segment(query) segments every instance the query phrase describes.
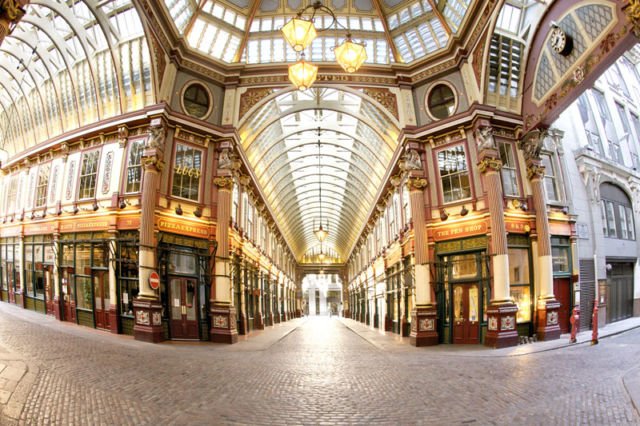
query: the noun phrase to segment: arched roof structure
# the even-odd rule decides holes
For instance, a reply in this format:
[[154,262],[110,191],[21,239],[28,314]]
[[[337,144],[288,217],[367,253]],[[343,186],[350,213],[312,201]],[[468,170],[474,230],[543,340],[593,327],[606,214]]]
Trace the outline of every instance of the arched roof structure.
[[140,18],[132,1],[62,0],[33,0],[27,7],[27,12],[11,34],[7,36],[0,47],[0,148],[11,156],[64,133],[95,122],[139,109],[155,102],[151,56]]

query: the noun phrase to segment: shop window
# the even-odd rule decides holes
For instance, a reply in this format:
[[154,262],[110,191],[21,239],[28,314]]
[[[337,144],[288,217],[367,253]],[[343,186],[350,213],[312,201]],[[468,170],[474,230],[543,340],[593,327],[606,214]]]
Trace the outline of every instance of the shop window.
[[521,323],[530,322],[532,309],[529,262],[529,250],[526,248],[516,248],[508,247],[510,295],[518,307],[518,311],[516,317],[517,323]]
[[79,193],[78,198],[81,199],[89,199],[95,197],[96,185],[99,161],[99,156],[100,152],[97,150],[92,150],[94,151],[84,153],[82,159],[80,177]]
[[568,237],[551,237],[552,253],[552,257],[553,273],[571,273],[570,256],[570,245]]
[[500,156],[502,163],[501,173],[503,190],[505,196],[518,197],[520,194],[517,176],[517,168],[516,157],[514,153],[514,148],[513,144],[505,142],[498,143]]
[[194,255],[185,253],[171,252],[169,256],[169,273],[182,274],[187,274],[192,275],[197,272],[196,263],[196,258]]
[[630,240],[635,240],[635,226],[632,207],[630,199],[624,191],[615,185],[608,183],[603,183],[600,187],[603,232],[605,237]]
[[122,316],[133,317],[133,300],[137,297],[139,292],[138,275],[138,245],[136,232],[121,232],[119,236],[118,247],[119,245],[118,266],[118,277],[120,305],[120,311]]
[[202,151],[184,144],[177,144],[176,149],[174,166],[172,196],[198,201],[199,197],[200,178],[202,171]]
[[130,143],[127,159],[126,182],[125,193],[133,193],[140,192],[141,188],[142,172],[141,159],[145,144],[143,138]]
[[459,255],[451,256],[451,278],[455,280],[464,279],[475,278],[478,274],[478,265],[476,259],[477,256],[474,254],[467,254],[463,255]]
[[446,84],[438,84],[431,89],[427,97],[427,104],[428,110],[431,116],[436,119],[444,119],[454,114],[456,106],[456,98],[454,92],[450,86]]
[[466,199],[471,196],[469,175],[465,151],[463,147],[460,145],[452,148],[439,151],[437,155],[438,159],[438,164],[442,188],[443,200],[446,203]]
[[36,200],[35,207],[41,207],[46,204],[47,196],[47,192],[49,180],[49,176],[51,167],[50,163],[40,166],[38,173],[38,177],[36,189]]
[[188,86],[185,91],[183,97],[183,109],[187,114],[197,118],[203,118],[207,116],[209,112],[211,103],[210,95],[206,88],[201,84],[195,83]]

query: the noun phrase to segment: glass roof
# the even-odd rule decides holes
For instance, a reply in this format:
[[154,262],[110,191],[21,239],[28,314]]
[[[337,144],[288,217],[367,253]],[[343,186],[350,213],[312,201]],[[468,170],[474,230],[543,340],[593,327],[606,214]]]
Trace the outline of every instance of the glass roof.
[[[314,24],[321,32],[311,45],[304,52],[307,59],[318,62],[333,62],[335,58],[333,49],[344,40],[347,29],[357,41],[364,43],[367,51],[367,64],[389,64],[395,61],[409,63],[422,58],[445,47],[452,33],[457,33],[463,24],[472,0],[449,0],[435,2],[431,0],[406,1],[382,0],[378,9],[370,3],[353,0],[342,1],[326,0],[322,2],[333,10],[340,28],[332,27],[333,20],[330,15],[320,12],[315,16]],[[185,37],[191,47],[208,56],[226,63],[241,62],[249,64],[290,62],[297,61],[296,53],[284,43],[280,30],[288,20],[294,16],[299,9],[311,3],[290,0],[286,2],[222,0],[163,0],[165,9],[172,20],[178,33]],[[389,40],[394,43],[399,56],[394,58]],[[437,10],[433,9],[436,2]]]
[[329,235],[323,245],[325,253],[337,253],[337,259],[345,259],[364,225],[396,148],[399,129],[397,120],[360,92],[340,90],[333,88],[315,87],[304,92],[294,91],[281,93],[252,113],[239,129],[243,148],[279,227],[299,261],[310,259],[309,254],[319,251],[319,244],[313,232],[322,223],[325,229],[328,223]]
[[26,8],[26,14],[0,47],[0,149],[7,151],[9,156],[27,149],[36,144],[68,131],[110,117],[141,108],[154,102],[151,78],[151,61],[142,26],[135,8],[130,1],[120,0],[34,0]]

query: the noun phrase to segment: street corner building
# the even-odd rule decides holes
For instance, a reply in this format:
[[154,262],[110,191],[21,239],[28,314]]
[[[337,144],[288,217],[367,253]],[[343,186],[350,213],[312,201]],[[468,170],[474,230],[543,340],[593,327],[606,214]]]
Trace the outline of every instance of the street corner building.
[[580,312],[579,330],[640,315],[639,247],[635,220],[640,210],[640,62],[638,1],[327,0],[310,4],[291,0],[106,0],[9,0],[0,3],[0,301],[84,326],[132,336],[141,341],[194,340],[229,343],[302,315],[340,315],[409,338],[412,345],[473,344],[504,348],[528,339],[552,340],[569,331],[572,312]]

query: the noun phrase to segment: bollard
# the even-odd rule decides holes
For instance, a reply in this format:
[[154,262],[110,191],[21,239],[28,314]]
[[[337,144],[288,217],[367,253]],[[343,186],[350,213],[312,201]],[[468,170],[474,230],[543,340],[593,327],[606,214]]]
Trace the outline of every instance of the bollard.
[[594,303],[594,307],[592,317],[592,334],[591,345],[599,344],[598,343],[598,305],[597,307],[598,302],[597,299]]
[[574,307],[570,318],[571,330],[570,339],[570,343],[576,343],[577,341],[576,335],[579,327],[579,309],[578,307]]

